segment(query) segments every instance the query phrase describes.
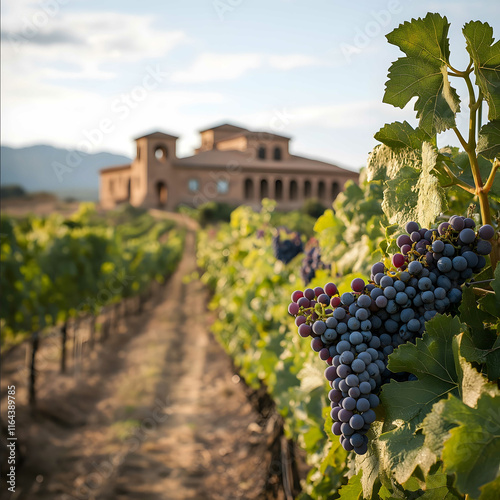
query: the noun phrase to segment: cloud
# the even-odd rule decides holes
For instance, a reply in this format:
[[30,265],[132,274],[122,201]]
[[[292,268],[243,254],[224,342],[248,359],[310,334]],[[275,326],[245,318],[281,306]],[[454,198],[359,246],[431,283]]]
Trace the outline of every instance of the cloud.
[[302,54],[270,55],[254,53],[231,54],[205,53],[198,56],[189,68],[175,72],[172,77],[172,81],[180,83],[199,83],[213,81],[233,80],[239,78],[249,71],[265,67],[286,71],[295,69],[300,67],[325,65],[322,61],[317,58]]
[[172,76],[172,81],[182,83],[195,83],[213,81],[230,80],[238,78],[250,70],[258,68],[261,64],[261,56],[257,54],[218,54],[206,53],[200,55],[191,66],[187,70],[175,72]]
[[[154,18],[150,16],[141,16],[108,12],[91,12],[67,13],[60,11],[38,28],[21,22],[26,16],[19,18],[7,17],[3,24],[4,31],[1,37],[4,66],[16,66],[16,71],[31,67],[46,67],[54,64],[75,63],[79,64],[79,71],[74,69],[67,72],[63,69],[56,73],[58,78],[110,79],[117,75],[107,69],[110,64],[123,62],[132,63],[148,58],[164,58],[169,52],[180,44],[187,42],[188,38],[181,30],[165,31],[154,28]],[[47,45],[56,46],[58,50],[47,50]]]
[[326,64],[318,58],[317,58],[302,54],[289,54],[285,55],[272,55],[267,57],[267,61],[270,66],[277,69],[286,71],[302,67],[313,66],[321,66]]

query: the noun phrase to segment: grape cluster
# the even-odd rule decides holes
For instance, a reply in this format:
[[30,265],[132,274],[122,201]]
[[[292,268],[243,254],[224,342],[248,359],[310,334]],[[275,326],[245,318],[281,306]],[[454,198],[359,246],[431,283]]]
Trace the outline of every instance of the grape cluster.
[[306,285],[315,278],[317,270],[321,270],[330,269],[331,266],[323,262],[321,258],[321,254],[320,249],[317,243],[318,242],[314,242],[308,250],[306,246],[306,250],[305,255],[302,262],[301,271],[301,276],[303,280],[305,285]]
[[286,228],[279,228],[273,238],[272,243],[273,251],[275,258],[286,264],[290,262],[294,257],[303,252],[303,246],[300,235],[299,233],[290,230]]
[[406,373],[393,374],[387,369],[388,357],[401,343],[412,342],[423,334],[425,323],[438,313],[453,312],[461,300],[461,285],[484,267],[486,263],[485,256],[491,252],[490,240],[496,233],[491,225],[482,226],[476,234],[472,219],[455,216],[435,229],[421,229],[416,222],[409,222],[405,228],[407,233],[398,237],[397,242],[401,252],[394,255],[389,268],[382,262],[375,263],[371,271],[371,280],[367,285],[360,277],[351,282],[351,292],[340,295],[335,284],[329,283],[323,287],[293,292],[288,311],[294,317],[300,337],[312,336],[311,347],[327,365],[325,376],[332,388],[329,394],[333,423],[332,432],[339,436],[343,447],[358,454],[366,453],[368,440],[366,434],[375,418],[374,410],[379,403],[378,393],[381,386],[392,378],[402,381],[417,379],[414,375]]
[[382,351],[379,337],[372,334],[374,318],[371,313],[372,299],[364,292],[366,288],[363,280],[357,279],[352,282],[353,293],[345,293],[339,296],[336,285],[329,283],[323,288],[319,287],[294,292],[288,310],[294,317],[300,337],[312,336],[311,346],[328,365],[325,371],[325,376],[332,388],[329,394],[332,409],[331,414],[334,421],[332,432],[340,437],[341,443],[346,450],[362,454],[366,453],[368,441],[366,434],[376,417],[374,410],[379,404],[378,392],[384,376],[388,377],[387,362],[387,355]]

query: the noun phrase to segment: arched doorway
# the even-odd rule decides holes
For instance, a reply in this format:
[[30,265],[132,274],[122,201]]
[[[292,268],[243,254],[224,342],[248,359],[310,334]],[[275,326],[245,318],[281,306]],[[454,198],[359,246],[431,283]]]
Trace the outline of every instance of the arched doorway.
[[161,208],[165,207],[167,201],[168,193],[166,184],[162,181],[158,181],[156,184],[157,202],[158,207]]

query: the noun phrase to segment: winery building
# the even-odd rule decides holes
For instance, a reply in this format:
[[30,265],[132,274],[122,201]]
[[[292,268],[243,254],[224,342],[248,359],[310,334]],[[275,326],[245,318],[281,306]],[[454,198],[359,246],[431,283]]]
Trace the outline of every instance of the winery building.
[[257,208],[262,198],[271,198],[277,201],[279,210],[299,209],[308,198],[317,198],[325,205],[330,205],[348,180],[358,181],[358,173],[328,163],[290,154],[289,150],[290,138],[273,133],[252,131],[232,124],[223,124],[200,131],[201,144],[193,156],[178,158],[176,152],[177,136],[159,132],[155,132],[136,138],[136,157],[131,164],[109,167],[100,171],[100,203],[103,208],[112,208],[121,203],[127,202],[134,206],[172,210],[181,204],[196,206],[209,201],[225,202],[231,205],[247,204]]

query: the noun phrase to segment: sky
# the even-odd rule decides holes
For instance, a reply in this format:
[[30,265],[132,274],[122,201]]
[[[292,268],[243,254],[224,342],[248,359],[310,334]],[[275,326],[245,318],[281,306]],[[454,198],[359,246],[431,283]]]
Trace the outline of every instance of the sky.
[[[403,110],[381,103],[389,65],[403,54],[384,37],[401,23],[436,11],[446,16],[450,22],[451,64],[464,70],[469,62],[460,28],[469,20],[487,21],[492,25],[497,39],[500,35],[500,5],[497,0],[414,1],[410,0],[358,1],[320,0],[97,0],[3,0],[2,7],[1,144],[16,147],[45,144],[88,152],[106,151],[134,156],[134,138],[156,130],[179,135],[178,156],[189,156],[199,144],[199,130],[224,121],[292,137],[291,153],[327,160],[355,171],[364,165],[369,151],[376,145],[373,135],[387,122],[406,120],[417,125],[412,102]],[[457,144],[452,134],[447,131],[438,144]],[[467,127],[467,118],[460,114],[457,127]],[[464,87],[456,85],[460,94]]]

